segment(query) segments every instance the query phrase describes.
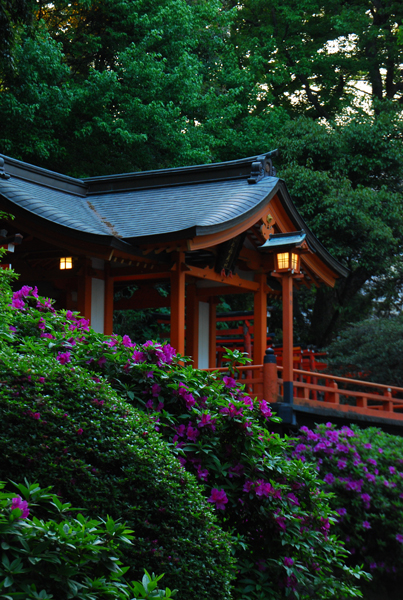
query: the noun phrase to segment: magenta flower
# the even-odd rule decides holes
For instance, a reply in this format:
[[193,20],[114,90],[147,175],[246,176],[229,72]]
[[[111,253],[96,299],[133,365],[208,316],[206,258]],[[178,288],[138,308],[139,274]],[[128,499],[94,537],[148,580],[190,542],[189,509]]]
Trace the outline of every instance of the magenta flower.
[[216,488],[212,488],[211,495],[207,502],[215,503],[217,509],[224,510],[225,510],[225,504],[228,503],[228,499],[223,489],[220,490]]
[[157,383],[154,383],[152,387],[152,396],[154,397],[158,397],[161,390],[161,386]]
[[56,358],[60,363],[61,364],[63,365],[67,363],[71,362],[70,353],[69,351],[65,352],[66,353],[59,352]]
[[364,521],[362,524],[363,528],[369,530],[367,529],[371,529],[371,525],[368,521]]
[[18,518],[23,519],[24,519],[28,517],[29,513],[28,503],[27,501],[23,501],[21,497],[18,494],[18,496],[12,499],[12,504],[11,506],[12,510],[17,509],[21,510],[22,512],[21,516]]
[[261,412],[267,419],[272,416],[272,413],[270,408],[265,400],[263,400],[259,402],[259,408]]
[[81,428],[80,427],[77,431],[77,435],[82,435],[83,433],[83,429]]
[[122,339],[122,345],[126,347],[133,347],[134,345],[131,341],[130,337],[128,335],[124,335]]
[[215,431],[215,425],[216,419],[213,419],[210,414],[206,413],[201,414],[201,418],[198,422],[197,426],[200,428],[207,426],[209,428],[213,431]]
[[294,564],[294,560],[293,559],[288,557],[284,557],[284,565],[287,567],[289,567],[293,565]]
[[187,428],[186,432],[187,438],[191,441],[196,441],[197,437],[200,435],[199,431],[195,428],[191,427],[191,425],[190,424]]
[[233,388],[236,387],[236,383],[235,379],[229,376],[224,376],[223,379],[223,381],[225,385],[225,387],[229,388]]
[[399,543],[403,544],[403,535],[401,534],[396,534],[396,539]]
[[334,483],[335,479],[335,478],[332,473],[328,473],[324,478],[324,480],[328,485],[332,485]]
[[106,357],[105,356],[101,356],[97,362],[99,366],[103,367],[107,361]]
[[346,515],[347,511],[345,508],[339,508],[337,510],[336,508],[336,512],[342,517]]

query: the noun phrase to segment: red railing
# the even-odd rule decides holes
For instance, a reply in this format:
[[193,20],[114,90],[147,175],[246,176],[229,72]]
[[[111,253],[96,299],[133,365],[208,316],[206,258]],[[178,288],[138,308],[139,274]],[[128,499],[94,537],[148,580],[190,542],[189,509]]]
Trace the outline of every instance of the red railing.
[[[314,409],[338,411],[342,413],[354,413],[380,419],[385,418],[403,422],[403,388],[358,380],[299,369],[294,369],[294,406],[307,406]],[[261,365],[250,365],[238,367],[239,381],[245,384],[245,390],[254,397],[260,399],[264,398],[273,404],[281,402],[283,393],[282,367],[272,363]],[[224,368],[208,369],[208,371],[226,372],[228,369]]]

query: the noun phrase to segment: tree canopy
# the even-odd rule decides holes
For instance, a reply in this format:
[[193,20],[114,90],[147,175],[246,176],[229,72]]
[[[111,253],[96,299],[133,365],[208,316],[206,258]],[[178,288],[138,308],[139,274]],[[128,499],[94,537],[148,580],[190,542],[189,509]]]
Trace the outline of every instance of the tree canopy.
[[301,340],[326,345],[346,323],[372,313],[374,297],[382,298],[387,313],[396,298],[394,290],[401,279],[402,172],[403,36],[403,5],[396,0],[322,0],[280,1],[187,0],[64,0],[11,3],[5,0],[0,3],[0,26],[4,32],[0,55],[0,108],[2,116],[0,139],[2,153],[74,176],[90,176],[118,172],[154,169],[232,159],[280,147],[279,174],[286,180],[298,208],[318,237],[352,274],[334,290],[299,294]]

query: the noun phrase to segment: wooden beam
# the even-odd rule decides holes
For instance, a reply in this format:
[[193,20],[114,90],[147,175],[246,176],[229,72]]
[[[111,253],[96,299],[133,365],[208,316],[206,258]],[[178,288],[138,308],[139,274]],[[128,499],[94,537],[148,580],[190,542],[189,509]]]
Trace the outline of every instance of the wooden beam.
[[216,342],[217,344],[216,335],[216,312],[217,300],[214,298],[210,298],[209,303],[209,368],[216,368]]
[[193,357],[193,365],[196,369],[198,366],[198,357],[199,335],[199,300],[197,296],[197,292],[196,285],[191,284],[187,286],[186,293],[186,355]]
[[184,355],[185,353],[185,272],[183,269],[184,265],[184,252],[177,252],[175,263],[176,268],[171,271],[171,345],[176,349],[179,354]]
[[262,364],[265,353],[267,342],[267,302],[266,283],[267,275],[263,273],[255,275],[255,279],[259,285],[259,289],[254,294],[254,339],[253,356],[254,364]]
[[115,282],[124,281],[139,281],[150,280],[169,279],[171,275],[171,271],[167,271],[165,272],[156,272],[128,274],[121,275],[117,276],[118,275],[112,275],[112,277]]
[[293,400],[293,276],[289,273],[281,274],[282,286],[283,330],[283,371],[284,401],[288,403],[292,404]]
[[210,247],[222,243],[235,237],[252,227],[254,225],[267,215],[268,211],[268,204],[265,204],[258,212],[251,216],[249,218],[226,230],[212,234],[196,237],[188,240],[188,250],[191,251]]
[[105,267],[105,286],[104,315],[104,335],[112,335],[113,331],[113,321],[114,299],[114,283],[113,278],[110,277],[110,264],[106,262]]
[[82,268],[82,271],[78,277],[77,286],[77,307],[78,311],[81,315],[87,319],[91,320],[91,306],[92,284],[92,279],[89,275],[88,272],[91,267],[90,262],[87,258]]
[[237,275],[233,275],[232,277],[225,277],[220,274],[216,273],[213,269],[209,268],[201,268],[187,265],[188,269],[185,273],[189,276],[194,276],[194,277],[227,284],[234,287],[239,287],[245,290],[255,291],[259,288],[259,284],[253,281],[243,279]]

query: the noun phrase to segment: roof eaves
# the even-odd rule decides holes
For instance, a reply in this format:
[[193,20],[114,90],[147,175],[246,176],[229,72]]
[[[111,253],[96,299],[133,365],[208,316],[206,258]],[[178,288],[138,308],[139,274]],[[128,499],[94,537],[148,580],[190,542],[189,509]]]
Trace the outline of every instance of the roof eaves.
[[13,158],[0,154],[0,158],[4,159],[4,172],[14,178],[20,179],[38,184],[43,186],[83,197],[87,195],[88,185],[82,180],[71,177],[23,162]]

